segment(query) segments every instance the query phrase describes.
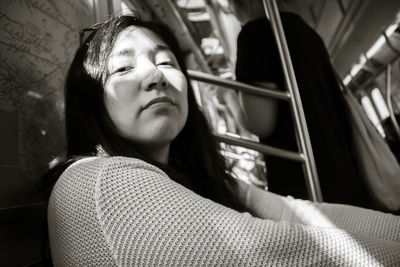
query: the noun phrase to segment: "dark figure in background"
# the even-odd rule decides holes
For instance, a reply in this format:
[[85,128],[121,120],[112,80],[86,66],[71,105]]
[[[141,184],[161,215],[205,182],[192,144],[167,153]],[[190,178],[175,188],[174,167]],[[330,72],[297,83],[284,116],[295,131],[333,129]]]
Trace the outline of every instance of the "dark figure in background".
[[[365,207],[371,207],[366,187],[358,172],[351,153],[351,134],[344,100],[333,68],[328,53],[320,36],[296,14],[281,12],[281,18],[297,81],[307,123],[324,201],[329,202],[349,204]],[[266,18],[261,0],[231,0],[231,5],[236,16],[243,26],[238,38],[237,47],[236,79],[242,82],[250,83],[278,90],[285,90],[284,79],[279,53],[269,20]],[[241,99],[246,116],[246,127],[252,132],[258,135],[262,143],[290,150],[297,151],[295,131],[289,103],[272,99],[261,98],[246,94],[241,94]],[[301,164],[287,160],[269,156],[265,156],[269,186],[270,191],[283,195],[291,195],[296,198],[308,199],[304,175]]]

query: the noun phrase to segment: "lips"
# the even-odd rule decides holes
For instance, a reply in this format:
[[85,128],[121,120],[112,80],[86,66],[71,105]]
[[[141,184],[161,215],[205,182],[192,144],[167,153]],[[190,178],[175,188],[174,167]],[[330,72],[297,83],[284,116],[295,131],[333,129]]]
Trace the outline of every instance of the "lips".
[[154,98],[144,105],[143,109],[149,108],[151,106],[155,104],[162,103],[169,103],[173,105],[175,105],[175,103],[172,98],[165,96],[161,96],[163,97],[158,97]]

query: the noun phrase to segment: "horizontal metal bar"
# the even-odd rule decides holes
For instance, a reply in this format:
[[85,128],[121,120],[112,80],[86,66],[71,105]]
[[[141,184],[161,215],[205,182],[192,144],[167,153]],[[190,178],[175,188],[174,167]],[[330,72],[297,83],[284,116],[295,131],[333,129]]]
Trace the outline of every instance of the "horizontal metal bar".
[[284,100],[289,101],[290,99],[290,94],[287,92],[278,91],[267,88],[260,87],[251,85],[244,83],[230,80],[221,78],[213,75],[201,72],[190,70],[188,70],[188,74],[190,79],[206,83],[220,86],[226,88],[239,90],[243,92],[263,96]]
[[295,161],[304,163],[305,159],[302,154],[273,147],[249,140],[244,140],[246,139],[231,136],[214,133],[214,135],[218,141],[233,145],[235,145],[251,149],[270,155]]
[[222,154],[227,157],[233,159],[240,160],[242,159],[247,161],[251,161],[255,162],[255,164],[261,165],[265,165],[265,162],[262,160],[249,158],[245,158],[239,154],[228,151],[222,151]]

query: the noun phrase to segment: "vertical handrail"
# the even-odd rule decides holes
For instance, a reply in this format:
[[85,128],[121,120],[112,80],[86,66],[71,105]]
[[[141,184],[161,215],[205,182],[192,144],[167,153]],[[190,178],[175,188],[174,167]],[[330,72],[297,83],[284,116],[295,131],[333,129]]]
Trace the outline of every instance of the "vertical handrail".
[[310,140],[305,118],[300,96],[288,48],[279,13],[275,0],[263,0],[264,8],[267,17],[269,18],[277,44],[282,64],[286,87],[292,97],[291,97],[290,102],[295,121],[297,141],[300,149],[300,153],[304,155],[305,159],[303,167],[305,173],[308,192],[311,200],[320,202],[323,200],[319,182],[315,163]]
[[391,96],[391,64],[390,62],[387,66],[386,73],[386,79],[387,77],[386,86],[386,100],[390,116],[390,119],[394,129],[394,131],[399,141],[400,141],[400,128],[397,122],[397,120],[394,114],[392,105]]

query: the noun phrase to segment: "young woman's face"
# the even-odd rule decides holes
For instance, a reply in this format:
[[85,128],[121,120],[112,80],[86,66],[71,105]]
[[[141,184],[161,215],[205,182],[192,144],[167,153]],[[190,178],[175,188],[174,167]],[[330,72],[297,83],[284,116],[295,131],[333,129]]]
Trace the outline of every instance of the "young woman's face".
[[145,149],[169,149],[169,144],[179,133],[185,125],[188,114],[187,87],[187,80],[182,72],[174,55],[164,42],[154,33],[146,28],[131,26],[122,31],[119,35],[111,52],[108,65],[109,75],[105,84],[105,104],[108,112],[113,122],[123,136],[129,139],[139,146]]

